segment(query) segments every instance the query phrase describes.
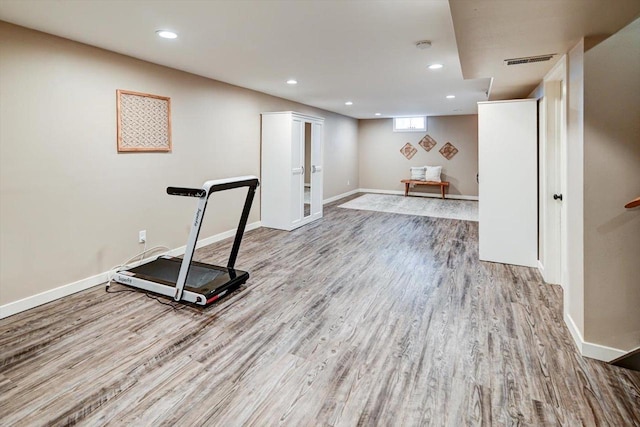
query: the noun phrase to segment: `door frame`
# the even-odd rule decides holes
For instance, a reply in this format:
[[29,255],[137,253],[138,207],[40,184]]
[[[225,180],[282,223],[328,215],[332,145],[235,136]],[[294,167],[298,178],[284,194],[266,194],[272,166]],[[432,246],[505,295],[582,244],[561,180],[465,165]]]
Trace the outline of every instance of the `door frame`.
[[539,188],[540,214],[539,245],[540,250],[539,265],[543,278],[547,283],[560,284],[566,284],[566,263],[567,219],[563,201],[553,200],[553,194],[562,194],[566,201],[565,193],[567,180],[566,171],[567,136],[567,93],[566,58],[564,55],[543,79],[543,97],[541,101],[541,108],[545,116],[540,118],[540,150],[539,154],[540,164],[540,184]]

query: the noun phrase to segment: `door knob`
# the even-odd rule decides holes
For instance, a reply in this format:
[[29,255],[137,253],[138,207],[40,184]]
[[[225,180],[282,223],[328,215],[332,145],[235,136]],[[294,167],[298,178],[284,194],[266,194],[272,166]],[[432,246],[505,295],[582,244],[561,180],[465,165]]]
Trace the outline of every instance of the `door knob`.
[[553,197],[554,200],[561,200],[562,202],[563,198],[562,194],[554,194]]
[[316,172],[316,166],[314,165],[312,165],[312,171],[311,169],[312,173],[314,173]]

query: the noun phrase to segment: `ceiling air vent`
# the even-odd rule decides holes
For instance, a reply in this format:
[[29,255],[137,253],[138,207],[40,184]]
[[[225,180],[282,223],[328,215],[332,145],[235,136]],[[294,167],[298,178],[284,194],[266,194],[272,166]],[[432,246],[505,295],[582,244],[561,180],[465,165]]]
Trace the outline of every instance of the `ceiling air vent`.
[[542,55],[526,57],[518,58],[504,59],[505,65],[511,66],[509,65],[515,65],[532,63],[548,61],[557,54],[545,54],[547,55]]

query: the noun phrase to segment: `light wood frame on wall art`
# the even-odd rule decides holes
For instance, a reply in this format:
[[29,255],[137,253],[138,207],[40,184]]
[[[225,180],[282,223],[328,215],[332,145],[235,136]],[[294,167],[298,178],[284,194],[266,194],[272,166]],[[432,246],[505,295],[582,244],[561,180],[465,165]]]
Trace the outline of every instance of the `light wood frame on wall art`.
[[172,148],[171,135],[171,113],[170,98],[151,94],[117,89],[117,152],[171,152]]

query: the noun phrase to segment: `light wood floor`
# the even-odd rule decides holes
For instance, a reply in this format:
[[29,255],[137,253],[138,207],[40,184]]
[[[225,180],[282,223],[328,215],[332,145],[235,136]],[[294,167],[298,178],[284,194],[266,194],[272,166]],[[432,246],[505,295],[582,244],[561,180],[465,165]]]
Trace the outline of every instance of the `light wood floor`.
[[[536,270],[478,261],[478,223],[336,208],[335,204],[326,208],[323,220],[289,233],[262,228],[247,233],[237,264],[252,274],[245,288],[205,310],[182,306],[175,310],[136,292],[106,294],[102,286],[0,321],[0,424],[15,426],[82,424],[94,425],[316,425],[451,426],[474,425],[640,425],[640,374],[580,357],[561,318],[561,288],[543,284]],[[197,259],[224,264],[230,245],[230,240],[199,250]]]

